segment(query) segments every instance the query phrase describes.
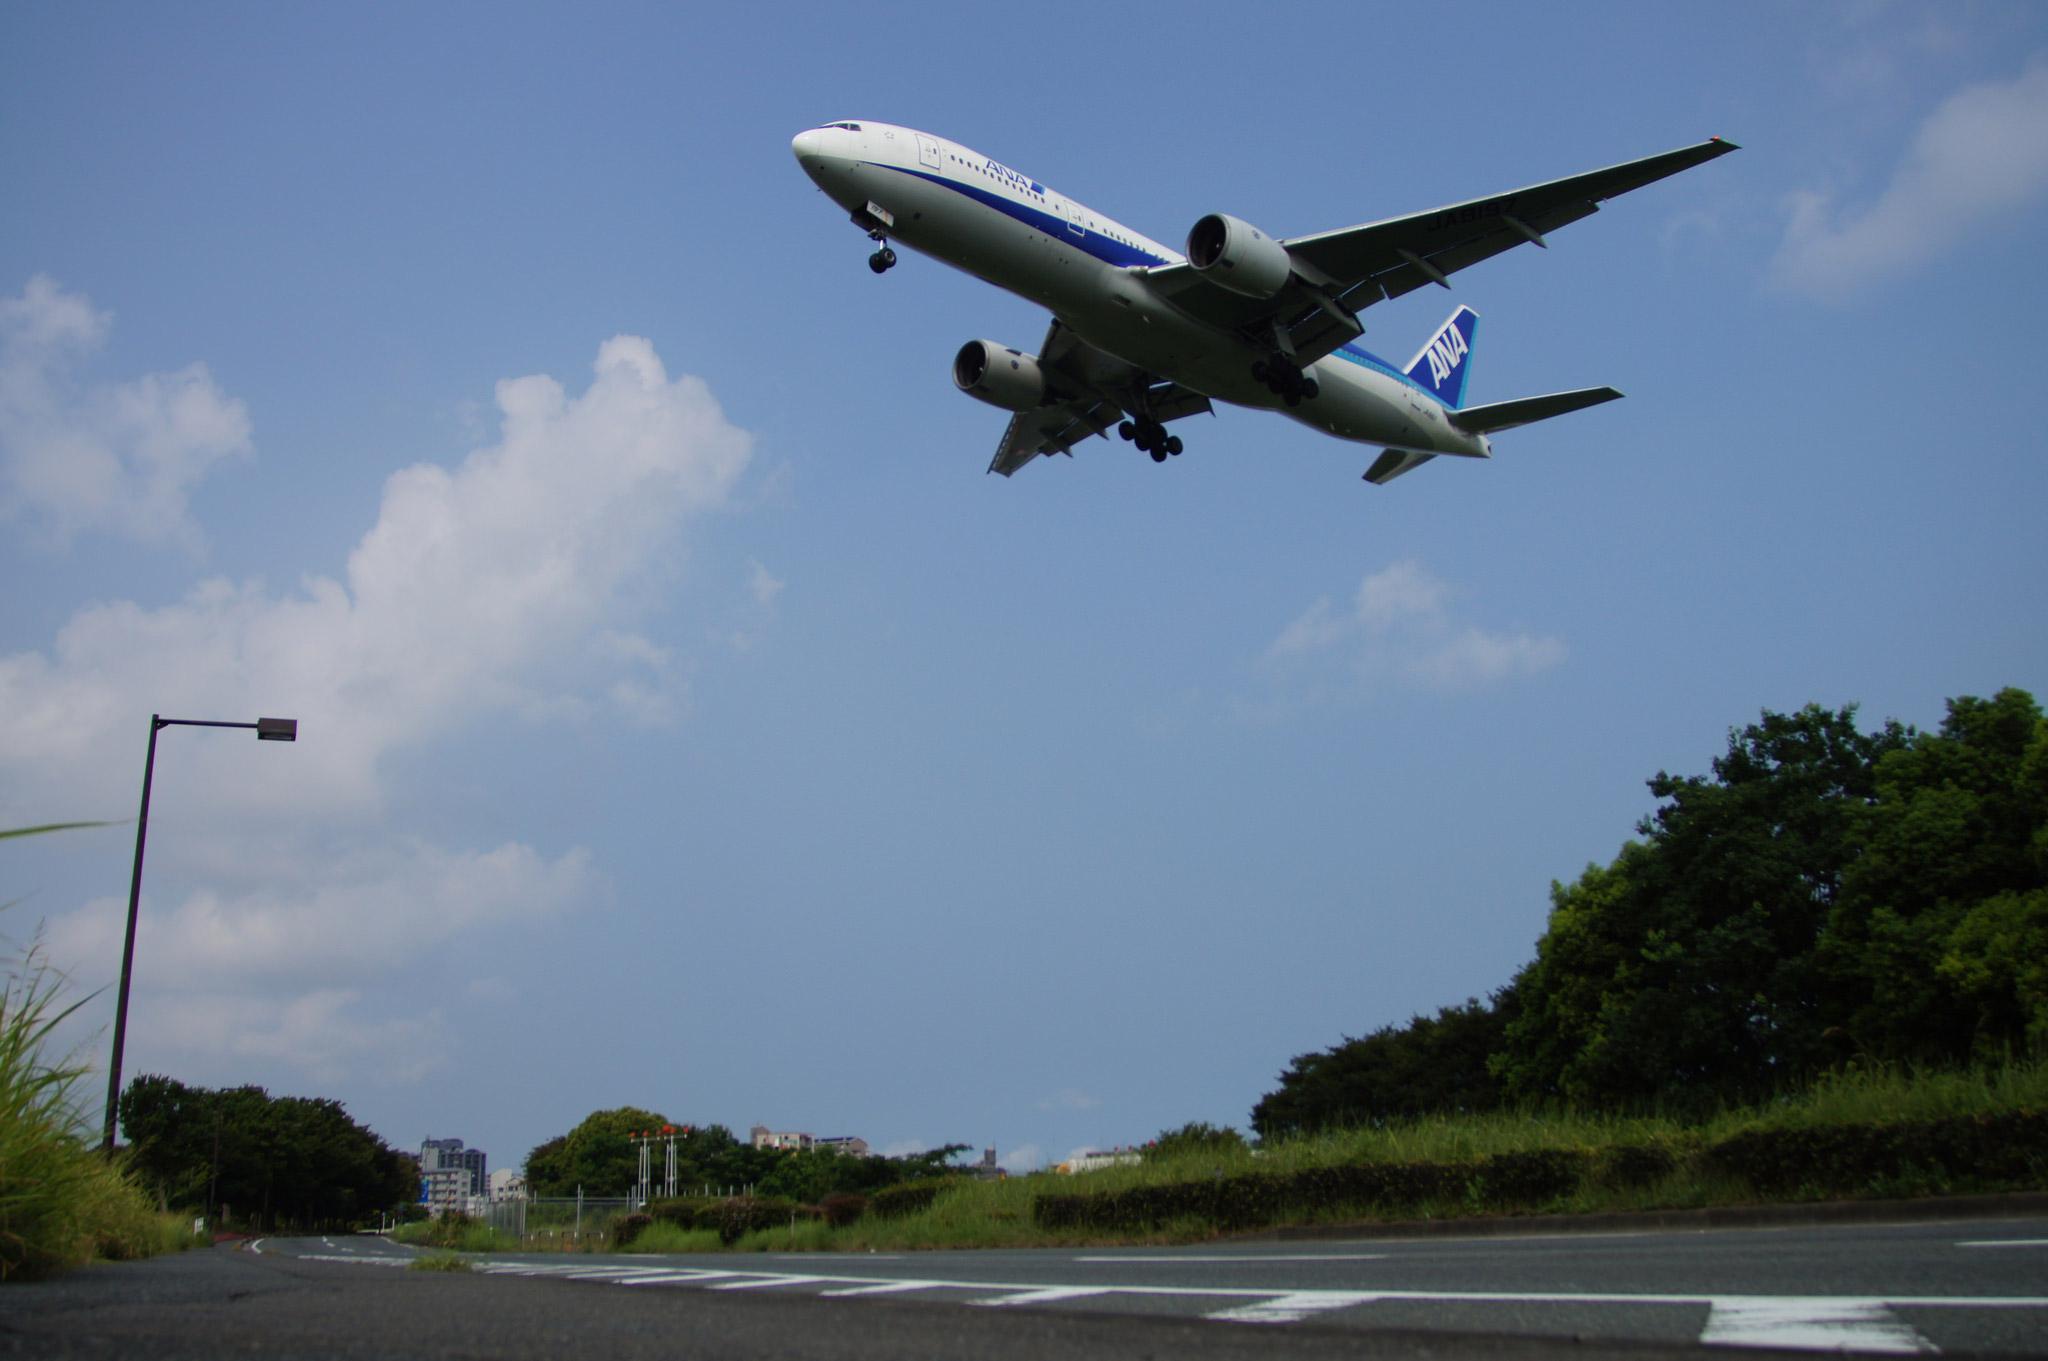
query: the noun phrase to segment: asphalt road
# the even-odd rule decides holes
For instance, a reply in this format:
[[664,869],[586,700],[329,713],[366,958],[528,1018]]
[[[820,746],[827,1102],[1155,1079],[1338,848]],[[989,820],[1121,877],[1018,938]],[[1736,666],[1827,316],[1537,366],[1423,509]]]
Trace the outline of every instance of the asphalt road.
[[1909,1224],[1479,1238],[1391,1238],[1122,1250],[678,1257],[507,1255],[477,1258],[468,1274],[408,1271],[414,1252],[373,1238],[284,1239],[84,1272],[0,1292],[0,1354],[51,1356],[482,1357],[946,1357],[1639,1356],[1735,1347],[2048,1356],[2048,1218]]

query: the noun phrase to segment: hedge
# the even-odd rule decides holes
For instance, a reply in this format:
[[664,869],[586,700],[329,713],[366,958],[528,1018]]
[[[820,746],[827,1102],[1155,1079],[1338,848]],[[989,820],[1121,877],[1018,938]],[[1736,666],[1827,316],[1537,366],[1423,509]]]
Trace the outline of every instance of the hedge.
[[936,1199],[940,1192],[952,1184],[948,1179],[901,1184],[885,1188],[874,1193],[867,1202],[866,1211],[878,1219],[900,1218],[928,1209]]
[[1042,1230],[1142,1233],[1192,1219],[1224,1232],[1251,1229],[1331,1211],[1394,1215],[1449,1200],[1478,1213],[1539,1210],[1568,1200],[1588,1184],[1625,1189],[1648,1187],[1680,1171],[1735,1176],[1763,1196],[1873,1195],[2048,1187],[2048,1113],[2024,1110],[1992,1115],[1859,1125],[1751,1130],[1681,1154],[1660,1145],[1621,1145],[1595,1150],[1545,1149],[1499,1154],[1471,1162],[1363,1163],[1308,1168],[1289,1173],[1255,1172],[1109,1191],[1040,1195],[1032,1203],[1032,1219]]

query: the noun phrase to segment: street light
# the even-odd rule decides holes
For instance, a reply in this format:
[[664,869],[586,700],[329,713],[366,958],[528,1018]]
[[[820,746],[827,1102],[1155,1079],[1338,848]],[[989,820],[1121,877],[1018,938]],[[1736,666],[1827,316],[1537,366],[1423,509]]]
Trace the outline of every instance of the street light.
[[154,758],[158,731],[167,726],[193,726],[223,728],[255,729],[259,741],[296,741],[297,719],[263,717],[252,723],[173,719],[152,715],[142,792],[114,1032],[104,1126],[103,1150],[108,1154],[113,1152],[133,956],[135,943]]

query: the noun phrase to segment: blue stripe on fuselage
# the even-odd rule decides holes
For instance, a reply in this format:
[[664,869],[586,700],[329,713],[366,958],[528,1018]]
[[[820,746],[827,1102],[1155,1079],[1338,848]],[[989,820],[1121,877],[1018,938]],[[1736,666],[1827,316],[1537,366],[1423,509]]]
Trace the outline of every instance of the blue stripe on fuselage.
[[1428,387],[1419,383],[1385,361],[1354,344],[1346,344],[1333,353],[1332,357],[1339,358],[1389,377],[1404,386],[1422,394],[1446,410],[1454,410]]
[[911,168],[870,162],[878,168],[895,170],[957,192],[973,201],[1003,213],[1022,223],[1111,265],[1119,267],[1167,264],[1168,259],[1095,231],[1074,232],[1069,220],[1055,213],[1019,202],[988,190],[938,174]]

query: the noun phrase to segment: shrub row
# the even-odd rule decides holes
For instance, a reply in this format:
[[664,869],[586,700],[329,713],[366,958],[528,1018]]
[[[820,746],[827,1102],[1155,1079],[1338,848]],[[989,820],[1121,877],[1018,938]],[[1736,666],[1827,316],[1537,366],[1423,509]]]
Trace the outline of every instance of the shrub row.
[[[629,1216],[614,1229],[614,1240],[631,1219],[643,1218],[671,1224],[686,1231],[707,1229],[717,1231],[723,1243],[730,1245],[750,1231],[788,1227],[793,1220],[818,1218],[821,1212],[786,1198],[767,1196],[739,1196],[722,1198],[678,1198],[650,1201],[645,1216]],[[644,1225],[629,1230],[634,1237],[643,1229]]]
[[1714,1170],[1742,1177],[1760,1193],[1777,1196],[1900,1194],[2048,1186],[2048,1112],[2020,1110],[1987,1115],[1915,1121],[1745,1131],[1706,1149],[1704,1159]]
[[1032,1203],[1032,1220],[1045,1231],[1148,1232],[1188,1219],[1225,1231],[1256,1228],[1321,1212],[1401,1213],[1433,1203],[1460,1202],[1473,1211],[1513,1212],[1556,1205],[1589,1184],[1614,1189],[1645,1188],[1683,1169],[1740,1177],[1765,1196],[1901,1194],[2048,1187],[2048,1113],[2022,1111],[1991,1115],[1879,1124],[1751,1130],[1680,1155],[1660,1145],[1626,1145],[1593,1150],[1552,1149],[1500,1154],[1471,1162],[1365,1163],[1308,1168],[1289,1173],[1255,1172],[1101,1192],[1037,1196]]
[[951,1184],[949,1180],[934,1180],[896,1185],[877,1191],[867,1202],[867,1211],[879,1219],[901,1218],[927,1209],[932,1205],[939,1193]]

